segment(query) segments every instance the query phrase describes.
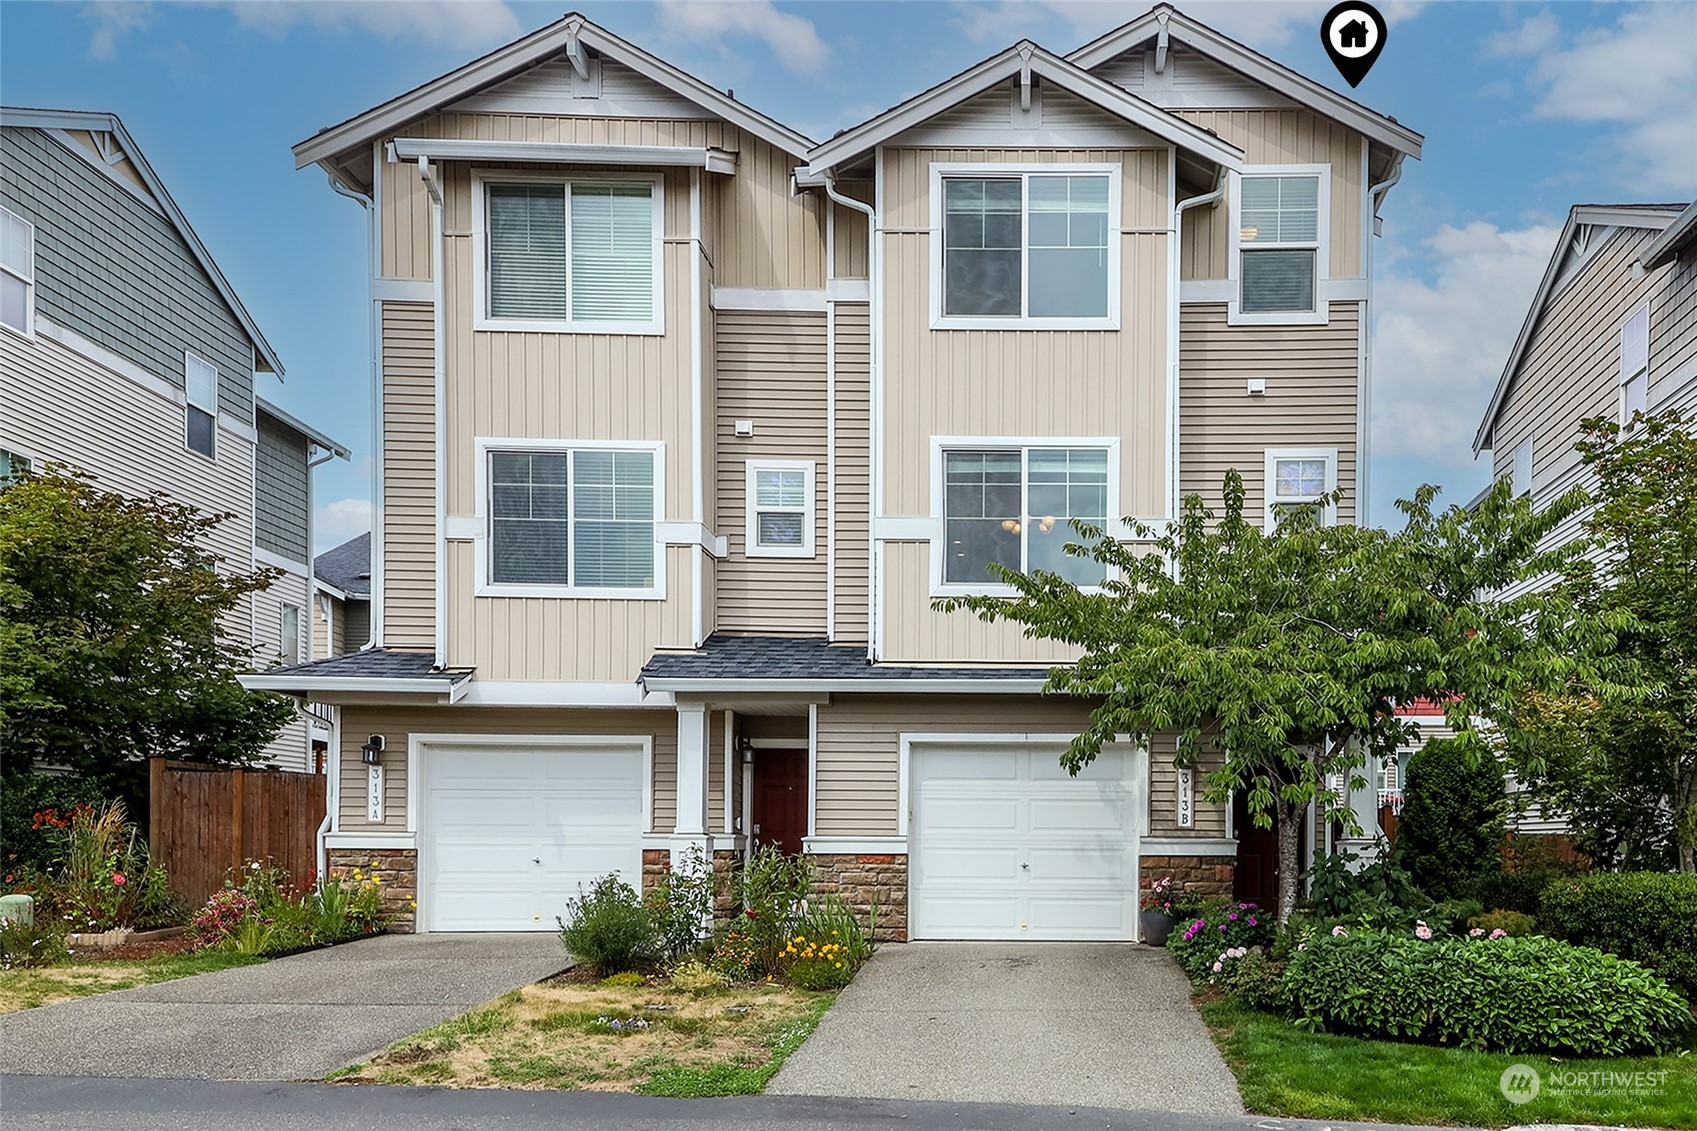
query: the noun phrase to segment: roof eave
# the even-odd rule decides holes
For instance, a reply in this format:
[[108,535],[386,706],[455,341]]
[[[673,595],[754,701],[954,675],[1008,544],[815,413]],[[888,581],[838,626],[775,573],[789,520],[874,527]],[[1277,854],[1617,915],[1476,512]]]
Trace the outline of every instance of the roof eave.
[[1046,687],[1047,679],[986,677],[970,679],[950,678],[933,679],[827,678],[796,678],[772,679],[721,677],[704,678],[646,676],[640,681],[648,690],[678,693],[795,693],[818,692],[996,693],[1039,693]]
[[469,679],[419,678],[282,676],[256,673],[238,676],[238,681],[244,689],[310,697],[316,694],[348,694],[415,697],[424,697],[445,704],[451,704],[462,697],[470,683]]
[[1654,241],[1649,244],[1640,255],[1639,262],[1647,270],[1654,270],[1676,259],[1680,253],[1697,242],[1697,200],[1683,210]]
[[276,420],[304,436],[315,445],[331,452],[336,456],[345,460],[351,460],[351,449],[346,445],[332,438],[265,399],[256,397],[256,408],[262,413]]

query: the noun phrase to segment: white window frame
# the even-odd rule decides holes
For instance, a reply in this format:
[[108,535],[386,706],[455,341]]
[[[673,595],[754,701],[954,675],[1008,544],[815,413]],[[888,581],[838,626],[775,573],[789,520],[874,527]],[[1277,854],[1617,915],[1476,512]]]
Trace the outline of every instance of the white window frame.
[[16,463],[21,463],[21,473],[26,475],[34,472],[36,461],[31,455],[0,439],[0,489],[16,481],[19,476],[14,474],[13,468]]
[[[663,441],[505,438],[481,438],[476,439],[474,567],[475,596],[485,597],[535,597],[613,600],[665,600],[666,592],[665,445]],[[489,557],[491,549],[490,458],[494,452],[572,452],[582,450],[645,452],[652,453],[654,486],[654,584],[649,587],[604,587],[492,582]]]
[[[1120,439],[1116,437],[996,437],[932,436],[931,467],[931,515],[933,532],[930,541],[930,597],[972,595],[1017,596],[1017,591],[1011,586],[994,582],[974,583],[948,582],[944,580],[947,545],[947,520],[945,504],[945,455],[951,451],[1008,450],[1021,454],[1022,504],[1029,487],[1029,451],[1036,448],[1053,449],[1099,449],[1107,452],[1107,508],[1105,537],[1119,537],[1123,534],[1120,503]],[[1101,592],[1102,586],[1080,586],[1081,592]],[[1022,559],[1027,554],[1022,541]]]
[[[474,307],[474,330],[494,332],[631,335],[663,335],[665,331],[664,307],[665,187],[663,175],[648,173],[581,172],[568,175],[524,171],[474,170],[472,176],[472,264]],[[489,313],[489,297],[487,187],[492,184],[548,184],[565,186],[566,200],[567,309],[570,310],[570,188],[573,183],[647,183],[652,185],[652,319],[646,322],[496,318]]]
[[[1336,447],[1307,447],[1303,448],[1269,448],[1264,451],[1263,486],[1263,530],[1270,533],[1276,528],[1275,506],[1318,502],[1319,496],[1280,499],[1275,496],[1277,461],[1296,459],[1307,460],[1324,459],[1327,464],[1325,494],[1337,490],[1339,451]],[[1337,521],[1336,504],[1328,502],[1324,508],[1322,520],[1325,525],[1334,525]]]
[[36,225],[19,214],[0,206],[0,213],[25,226],[29,233],[29,275],[25,277],[10,269],[0,266],[0,271],[23,282],[25,287],[25,303],[24,326],[20,328],[0,323],[0,329],[31,339],[35,338],[36,297],[37,289],[34,276],[36,236]]
[[[762,459],[750,459],[745,462],[745,556],[751,558],[811,558],[815,556],[816,498],[816,461]],[[757,502],[757,476],[762,471],[801,472],[804,477],[805,502],[799,513],[803,516],[803,543],[798,546],[761,546],[757,539],[759,513],[764,510],[776,513],[797,513],[792,507],[760,507]]]
[[[1231,173],[1229,198],[1228,325],[1325,325],[1329,320],[1328,290],[1331,235],[1331,166],[1326,164],[1252,165],[1240,173]],[[1315,250],[1315,309],[1311,311],[1243,313],[1242,306],[1242,181],[1248,177],[1318,176],[1316,245]],[[1307,248],[1307,244],[1265,244],[1251,246],[1250,251]]]
[[[1618,417],[1620,424],[1624,427],[1630,424],[1632,412],[1629,402],[1628,387],[1634,381],[1642,381],[1642,411],[1648,414],[1650,334],[1650,316],[1649,303],[1645,302],[1634,310],[1621,324],[1620,338]],[[1644,322],[1643,352],[1641,357],[1629,357],[1627,353],[1626,330],[1629,324],[1641,316]]]
[[[930,325],[933,330],[1116,330],[1120,329],[1122,242],[1122,165],[1107,163],[1005,163],[935,162],[930,165]],[[1061,317],[944,315],[943,311],[944,227],[943,180],[953,178],[1019,178],[1027,183],[1032,175],[1108,176],[1108,226],[1107,315],[1103,317]],[[1022,248],[1021,309],[1028,303],[1029,269],[1029,191],[1022,187]]]
[[[301,640],[302,610],[301,606],[293,602],[282,602],[279,607],[279,637],[280,653],[285,664],[293,665],[302,662],[303,649]],[[294,611],[295,629],[292,640],[294,656],[290,657],[290,647],[291,641],[288,633],[289,611]]]
[[1519,442],[1512,451],[1510,472],[1513,497],[1530,497],[1534,489],[1534,448],[1533,437],[1529,435]]
[[[219,419],[218,397],[221,374],[216,364],[200,356],[191,350],[184,350],[184,449],[191,454],[215,462],[220,445],[218,441]],[[192,363],[198,363],[213,369],[213,403],[209,406],[197,403],[193,398],[192,385],[189,374]],[[211,416],[211,429],[212,451],[202,452],[192,447],[189,440],[189,424],[191,411],[199,411]]]

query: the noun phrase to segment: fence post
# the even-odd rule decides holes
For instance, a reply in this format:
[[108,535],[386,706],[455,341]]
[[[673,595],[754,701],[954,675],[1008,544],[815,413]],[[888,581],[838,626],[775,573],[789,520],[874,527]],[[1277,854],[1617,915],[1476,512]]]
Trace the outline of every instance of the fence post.
[[164,815],[165,759],[161,755],[149,758],[149,777],[148,844],[150,856],[157,861],[165,859],[164,830]]
[[232,869],[239,882],[244,861],[244,772],[240,767],[232,771],[231,813],[232,831]]

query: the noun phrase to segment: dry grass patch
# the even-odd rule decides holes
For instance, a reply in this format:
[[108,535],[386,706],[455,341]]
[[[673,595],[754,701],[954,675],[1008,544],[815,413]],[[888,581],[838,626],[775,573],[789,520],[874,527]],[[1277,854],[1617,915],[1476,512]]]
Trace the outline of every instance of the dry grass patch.
[[688,993],[659,978],[635,987],[550,982],[529,986],[399,1043],[367,1062],[332,1076],[338,1081],[395,1084],[427,1084],[467,1087],[564,1088],[696,1096],[758,1093],[787,1057],[810,1033],[834,997],[776,985],[758,985]]
[[75,963],[0,971],[0,1015],[97,994],[126,989],[258,962],[263,959],[217,951],[204,951],[192,954],[169,955],[141,960],[113,960]]

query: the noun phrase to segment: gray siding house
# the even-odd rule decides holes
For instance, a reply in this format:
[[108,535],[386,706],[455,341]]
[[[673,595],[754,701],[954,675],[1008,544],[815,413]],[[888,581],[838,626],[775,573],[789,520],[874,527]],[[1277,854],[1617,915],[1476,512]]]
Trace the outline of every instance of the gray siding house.
[[[283,365],[116,115],[101,113],[3,108],[0,112],[0,465],[16,469],[62,462],[84,469],[113,491],[137,494],[160,490],[203,511],[235,514],[212,534],[211,547],[232,570],[277,565],[287,576],[239,611],[231,630],[252,641],[255,668],[309,658],[311,466],[349,450],[259,397],[256,385],[282,376]],[[311,766],[308,721],[291,724],[270,749],[274,764],[296,770]]]

